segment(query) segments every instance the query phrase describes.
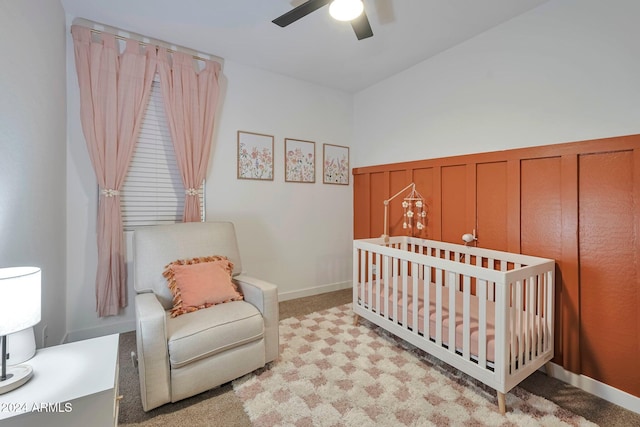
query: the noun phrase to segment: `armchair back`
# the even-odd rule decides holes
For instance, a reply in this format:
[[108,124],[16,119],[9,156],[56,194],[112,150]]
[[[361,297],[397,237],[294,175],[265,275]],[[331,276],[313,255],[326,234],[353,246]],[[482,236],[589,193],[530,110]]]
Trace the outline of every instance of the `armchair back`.
[[234,265],[233,276],[242,273],[242,266],[234,226],[231,222],[190,222],[137,228],[133,235],[134,269],[133,276],[136,293],[144,293],[153,292],[158,298],[165,310],[170,309],[173,304],[172,295],[162,274],[167,264],[179,259],[186,259],[204,256],[221,255],[226,256]]

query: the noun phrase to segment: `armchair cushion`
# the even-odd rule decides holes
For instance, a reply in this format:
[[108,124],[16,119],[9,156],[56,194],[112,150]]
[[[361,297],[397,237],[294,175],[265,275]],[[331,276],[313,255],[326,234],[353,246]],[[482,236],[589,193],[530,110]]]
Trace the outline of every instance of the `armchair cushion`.
[[173,296],[173,306],[170,317],[174,317],[225,302],[242,300],[244,298],[231,279],[233,264],[225,257],[214,256],[196,258],[188,260],[179,260],[169,264],[162,275],[168,279],[168,286]]
[[191,363],[263,338],[264,332],[264,323],[263,318],[259,310],[251,304],[243,301],[235,301],[176,317],[167,319],[167,331],[169,360],[171,369],[176,369]]

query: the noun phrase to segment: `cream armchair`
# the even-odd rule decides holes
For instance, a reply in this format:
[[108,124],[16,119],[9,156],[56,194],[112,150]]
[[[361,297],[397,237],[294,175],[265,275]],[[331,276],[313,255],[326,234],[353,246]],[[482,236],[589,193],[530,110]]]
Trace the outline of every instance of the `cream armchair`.
[[[276,359],[279,352],[277,287],[270,283],[243,275],[234,226],[228,222],[206,222],[164,225],[141,228],[134,232],[133,258],[135,298],[137,358],[143,409],[147,411],[169,402],[175,402],[218,386],[253,371]],[[224,254],[234,263],[233,278],[244,296],[244,301],[233,301],[171,318],[169,312],[173,304],[172,295],[162,274],[166,265],[174,260]]]

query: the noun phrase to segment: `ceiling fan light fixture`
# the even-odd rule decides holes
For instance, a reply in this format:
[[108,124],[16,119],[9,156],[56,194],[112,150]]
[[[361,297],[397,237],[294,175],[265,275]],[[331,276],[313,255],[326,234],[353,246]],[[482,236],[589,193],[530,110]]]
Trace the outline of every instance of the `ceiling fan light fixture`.
[[335,0],[330,4],[329,11],[330,15],[335,19],[341,21],[351,21],[361,15],[364,9],[363,4],[361,0]]

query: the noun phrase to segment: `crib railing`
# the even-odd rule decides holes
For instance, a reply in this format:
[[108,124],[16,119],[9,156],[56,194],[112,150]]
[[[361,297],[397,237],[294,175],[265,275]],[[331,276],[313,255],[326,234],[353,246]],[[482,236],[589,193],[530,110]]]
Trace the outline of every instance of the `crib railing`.
[[404,339],[491,386],[500,392],[505,393],[540,366],[540,359],[550,360],[553,356],[553,308],[554,262],[547,259],[408,237],[391,237],[387,244],[381,239],[354,240],[354,312],[387,329]]

